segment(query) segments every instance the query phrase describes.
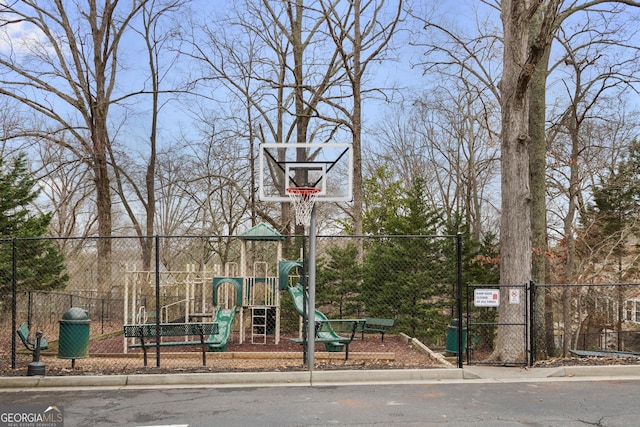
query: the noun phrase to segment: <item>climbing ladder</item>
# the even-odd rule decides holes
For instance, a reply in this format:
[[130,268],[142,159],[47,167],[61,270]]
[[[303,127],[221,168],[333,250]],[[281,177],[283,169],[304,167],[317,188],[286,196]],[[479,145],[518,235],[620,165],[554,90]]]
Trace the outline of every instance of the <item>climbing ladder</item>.
[[252,344],[266,344],[267,330],[267,307],[253,306],[252,305],[251,310],[252,317],[251,340]]

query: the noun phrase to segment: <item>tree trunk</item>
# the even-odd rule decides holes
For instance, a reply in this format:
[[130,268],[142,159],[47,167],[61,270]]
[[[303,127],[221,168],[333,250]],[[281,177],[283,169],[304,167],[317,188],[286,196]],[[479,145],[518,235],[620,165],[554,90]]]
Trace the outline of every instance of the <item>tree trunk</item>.
[[[529,133],[531,137],[529,152],[531,203],[532,263],[532,280],[535,284],[546,284],[546,256],[548,243],[547,239],[546,202],[546,157],[547,153],[546,132],[546,83],[547,79],[550,49],[546,50],[534,72],[532,80],[529,119]],[[536,354],[536,359],[546,359],[548,355],[554,353],[554,341],[546,338],[546,326],[545,301],[548,288],[542,287],[535,293],[537,301],[534,301],[533,326]],[[541,10],[533,17],[530,34],[531,40],[539,33],[542,19]],[[553,322],[549,325],[552,331]]]
[[155,232],[155,216],[156,212],[155,183],[157,152],[157,140],[158,118],[160,110],[159,97],[160,86],[159,69],[159,65],[156,59],[158,56],[153,38],[155,34],[151,31],[153,18],[150,18],[145,31],[145,40],[147,44],[147,49],[149,64],[150,75],[153,90],[152,97],[152,114],[150,132],[150,152],[145,177],[145,185],[147,197],[145,213],[146,217],[145,224],[145,236],[141,236],[141,242],[143,265],[143,271],[151,271],[152,259],[152,255],[154,244],[153,236]]
[[[112,244],[111,240],[112,228],[112,203],[107,155],[110,145],[107,122],[109,101],[107,94],[107,58],[102,56],[104,42],[111,22],[107,22],[105,17],[100,22],[94,0],[90,4],[90,20],[93,45],[93,68],[95,72],[95,97],[88,96],[90,117],[86,118],[91,121],[90,127],[93,147],[94,168],[95,174],[97,215],[99,238],[97,249],[98,262],[97,277],[98,289],[102,291],[109,291],[111,286],[111,262]],[[85,90],[90,91],[89,86]]]
[[[509,304],[508,285],[523,285],[531,279],[531,220],[530,216],[531,198],[529,187],[529,149],[530,137],[528,131],[529,109],[529,83],[533,69],[527,69],[529,41],[528,33],[529,23],[527,8],[529,1],[506,0],[502,2],[502,17],[504,29],[504,52],[502,80],[500,84],[501,93],[502,121],[501,163],[502,205],[500,242],[501,248],[500,281],[503,286],[499,310],[499,320],[500,324],[523,323],[524,317],[524,299],[518,304]],[[496,348],[490,359],[500,361],[524,361],[524,331],[522,326],[502,325],[498,327]]]
[[[304,99],[304,75],[303,62],[305,46],[302,40],[302,22],[304,11],[303,0],[296,0],[294,9],[289,5],[289,10],[291,26],[291,36],[294,64],[293,74],[295,83],[294,88],[295,97],[296,131],[296,143],[307,143],[307,135],[309,123],[309,118]],[[299,148],[296,156],[298,161],[303,162],[308,161],[308,156],[307,149]],[[305,225],[294,224],[294,235],[300,235],[304,234]],[[297,180],[306,184],[307,180],[306,177],[296,177]]]
[[105,128],[107,123],[98,123],[92,134],[94,147],[95,151],[93,155],[93,167],[96,190],[96,207],[99,239],[97,243],[97,257],[98,261],[97,274],[97,285],[99,291],[109,291],[111,286],[111,263],[112,243],[110,238],[112,231],[112,223],[111,208],[112,204],[110,186],[110,181],[107,163],[105,144],[103,141],[107,138]]
[[[531,83],[533,75],[549,48],[551,41],[560,0],[548,0],[544,2],[530,0],[504,0],[501,4],[501,15],[504,31],[504,47],[502,80],[500,84],[502,115],[502,140],[501,149],[502,181],[501,248],[501,285],[523,285],[531,280],[532,268],[531,202],[529,166],[531,137],[529,130]],[[492,360],[523,361],[525,345],[523,327],[499,325],[496,346]],[[523,323],[526,308],[522,304],[509,304],[509,292],[502,292],[499,313],[501,323]],[[538,8],[543,8],[539,29],[531,34],[533,18],[539,13]]]
[[[398,1],[396,11],[388,25],[378,20],[379,14],[383,7],[384,1],[373,3],[354,0],[348,5],[346,11],[339,7],[338,2],[321,2],[323,10],[328,18],[330,32],[338,49],[339,54],[352,91],[354,109],[350,112],[343,110],[348,119],[352,137],[353,161],[353,207],[351,211],[354,235],[359,236],[363,235],[363,212],[364,202],[362,168],[362,105],[363,101],[362,84],[366,68],[373,61],[381,60],[382,53],[389,43],[396,30],[396,26],[399,22],[403,4],[402,0]],[[362,241],[358,241],[359,250],[358,257],[361,261],[363,254]],[[353,23],[349,23],[348,15],[353,14]],[[367,19],[363,26],[361,19],[364,15]],[[348,47],[353,48],[349,53]]]
[[[362,46],[362,38],[360,18],[361,10],[360,0],[354,0],[353,4],[354,8],[353,61],[352,87],[353,91],[353,113],[352,120],[353,148],[353,208],[354,236],[363,236],[363,216],[364,202],[362,168],[362,146],[361,142],[362,128],[362,92],[361,94],[363,70],[361,62]],[[360,238],[357,243],[358,249],[358,261],[362,262],[364,255],[364,242]]]

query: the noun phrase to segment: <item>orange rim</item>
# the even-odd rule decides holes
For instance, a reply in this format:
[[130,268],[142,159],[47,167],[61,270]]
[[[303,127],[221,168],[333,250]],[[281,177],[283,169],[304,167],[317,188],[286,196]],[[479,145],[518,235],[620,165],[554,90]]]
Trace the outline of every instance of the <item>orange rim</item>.
[[320,188],[312,187],[291,187],[286,189],[287,194],[300,195],[307,196],[319,193],[321,190]]

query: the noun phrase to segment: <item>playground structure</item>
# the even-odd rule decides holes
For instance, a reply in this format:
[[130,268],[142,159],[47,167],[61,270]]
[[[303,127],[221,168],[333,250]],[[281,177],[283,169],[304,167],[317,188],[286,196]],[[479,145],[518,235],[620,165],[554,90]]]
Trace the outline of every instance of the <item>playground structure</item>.
[[[188,263],[185,270],[177,271],[162,271],[158,273],[160,279],[161,301],[165,301],[160,309],[160,322],[166,322],[178,311],[183,313],[184,322],[188,322],[191,315],[199,309],[204,312],[208,306],[206,289],[210,281],[211,273],[204,271],[197,271],[196,266]],[[155,321],[157,314],[156,310],[148,311],[146,307],[155,305],[155,299],[154,272],[137,270],[128,266],[125,273],[124,294],[124,324],[140,324]]]
[[[178,322],[188,323],[196,320],[211,319],[218,324],[217,341],[223,340],[225,344],[230,337],[232,329],[238,332],[240,345],[249,339],[252,344],[266,344],[268,335],[273,335],[275,345],[280,342],[280,291],[287,290],[290,272],[296,267],[301,267],[303,263],[295,261],[282,261],[282,246],[283,236],[267,224],[260,223],[238,237],[241,242],[239,263],[231,262],[225,264],[224,271],[219,267],[214,272],[196,271],[196,265],[188,265],[185,271],[172,272],[160,271],[161,306],[159,312],[159,323]],[[148,311],[144,294],[155,303],[155,287],[150,285],[154,281],[153,273],[127,269],[125,279],[124,302],[124,324],[142,324],[156,321],[156,310]],[[256,254],[276,256],[271,261],[249,260],[249,252]],[[276,247],[269,251],[266,246],[276,243]],[[220,345],[217,351],[224,351],[225,345]],[[249,245],[255,246],[252,251],[247,250]],[[234,325],[236,317],[238,325]]]
[[224,277],[213,277],[213,301],[215,306],[230,309],[234,308],[238,311],[239,325],[239,343],[242,344],[246,339],[246,321],[249,321],[250,339],[252,344],[266,344],[268,335],[272,333],[275,337],[275,344],[279,344],[280,336],[280,297],[277,271],[270,270],[268,261],[258,261],[248,262],[248,253],[247,246],[253,242],[271,242],[276,243],[276,258],[273,267],[282,259],[282,244],[283,236],[267,224],[260,223],[238,237],[241,241],[240,264],[228,269]]
[[[243,343],[245,339],[245,316],[250,319],[251,344],[266,344],[268,334],[275,334],[275,345],[280,343],[280,292],[288,288],[298,313],[307,320],[307,337],[313,337],[302,342],[307,344],[307,364],[312,371],[314,363],[314,347],[318,332],[316,318],[325,326],[329,320],[315,308],[316,250],[316,201],[331,202],[350,202],[353,197],[353,152],[351,144],[298,143],[294,144],[262,143],[259,148],[259,200],[264,201],[279,202],[290,201],[294,208],[297,224],[309,227],[309,249],[307,261],[308,294],[301,283],[292,289],[289,283],[289,275],[292,269],[302,265],[292,262],[282,264],[282,244],[283,236],[267,224],[261,223],[239,236],[242,243],[239,266],[225,265],[225,275],[212,277],[212,301],[216,311],[225,310],[221,320],[227,322],[220,326],[229,334],[237,311],[239,322],[239,342]],[[189,322],[194,315],[200,318],[215,317],[207,311],[205,280],[201,280],[201,310],[198,314],[195,309],[195,291],[191,283],[185,285],[185,298],[170,304],[184,304],[184,321]],[[136,293],[135,282],[129,309],[129,282],[125,280],[124,324],[148,322],[148,316]],[[269,252],[252,251],[252,262],[248,259],[247,245],[260,242],[277,242],[276,259],[272,265],[278,265],[278,271],[271,273],[268,262],[258,260],[257,255]],[[331,342],[332,336],[321,337],[328,351],[338,351],[342,348],[339,342]],[[156,318],[156,323],[169,321],[169,304],[164,304],[160,309],[160,318]],[[330,333],[335,333],[329,325]]]
[[[280,202],[289,201],[293,205],[297,224],[309,227],[309,248],[307,270],[308,294],[301,282],[292,288],[289,283],[289,274],[294,267],[302,267],[301,263],[282,261],[282,244],[283,236],[267,224],[261,223],[239,236],[242,243],[239,266],[226,265],[224,277],[216,276],[212,278],[212,302],[217,311],[225,310],[223,329],[229,332],[235,316],[225,314],[238,311],[239,325],[239,342],[243,343],[245,339],[245,317],[249,316],[251,343],[266,344],[268,334],[275,334],[275,345],[280,342],[280,291],[288,289],[297,311],[307,322],[307,335],[310,339],[301,341],[307,345],[307,364],[312,371],[314,363],[314,347],[316,340],[323,342],[328,351],[340,351],[344,346],[324,315],[315,308],[316,250],[316,201],[329,202],[348,202],[352,200],[353,180],[353,152],[351,144],[299,143],[295,144],[261,143],[259,149],[259,199],[263,201]],[[268,262],[254,260],[250,263],[247,256],[247,243],[270,242],[277,242],[276,259],[274,264],[279,270],[271,275]],[[187,284],[186,299],[175,303],[185,303],[184,322],[190,321],[189,307],[193,308],[195,292],[189,292]],[[147,322],[147,317],[136,304],[135,291],[132,300],[132,321]],[[202,301],[200,317],[214,317],[207,313],[204,297],[206,288],[201,289]],[[329,328],[321,332],[327,336],[318,337],[318,324]],[[128,322],[129,306],[125,303],[125,326]],[[348,345],[355,333],[355,325],[346,346],[348,356]],[[127,286],[124,299],[128,298]],[[169,321],[167,314],[163,321]],[[259,253],[252,251],[254,257]]]

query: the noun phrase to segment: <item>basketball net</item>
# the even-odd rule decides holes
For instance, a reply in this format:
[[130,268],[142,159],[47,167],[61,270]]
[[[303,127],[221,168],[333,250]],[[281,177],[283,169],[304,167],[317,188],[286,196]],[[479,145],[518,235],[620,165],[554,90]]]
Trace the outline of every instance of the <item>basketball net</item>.
[[320,188],[310,187],[291,187],[286,189],[286,192],[290,199],[295,210],[296,218],[296,225],[310,225],[311,215],[315,201],[321,190]]

